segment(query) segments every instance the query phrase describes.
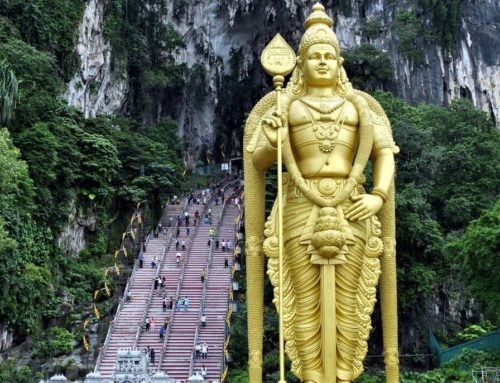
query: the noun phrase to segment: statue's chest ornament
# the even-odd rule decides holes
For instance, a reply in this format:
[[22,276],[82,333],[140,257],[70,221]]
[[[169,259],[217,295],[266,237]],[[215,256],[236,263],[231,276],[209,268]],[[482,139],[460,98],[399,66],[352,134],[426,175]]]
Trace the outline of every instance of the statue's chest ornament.
[[319,141],[319,147],[322,152],[328,153],[332,151],[335,145],[340,129],[340,125],[333,123],[329,123],[327,124],[314,124],[312,129],[316,137]]
[[[312,129],[319,142],[319,147],[322,152],[328,153],[332,151],[334,147],[342,125],[343,125],[343,118],[341,119],[343,108],[345,104],[345,98],[333,105],[323,101],[316,105],[302,98],[301,102],[307,107],[317,111],[320,115],[319,122],[316,121],[308,109],[306,108],[308,114],[312,122]],[[332,121],[331,114],[342,107],[342,109],[334,121],[333,119]]]

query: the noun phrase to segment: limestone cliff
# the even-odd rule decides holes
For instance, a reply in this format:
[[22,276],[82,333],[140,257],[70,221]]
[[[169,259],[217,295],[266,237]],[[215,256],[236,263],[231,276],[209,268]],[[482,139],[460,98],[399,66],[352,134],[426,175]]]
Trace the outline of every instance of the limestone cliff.
[[[462,1],[459,30],[456,34],[456,45],[446,52],[438,43],[419,38],[415,43],[423,53],[422,62],[416,63],[405,55],[394,32],[394,21],[400,11],[417,10],[416,3],[399,0],[329,1],[323,2],[334,22],[334,28],[344,50],[368,42],[389,55],[395,70],[395,93],[412,103],[425,102],[446,105],[455,97],[469,97],[477,107],[489,113],[500,127],[500,56],[496,47],[500,46],[500,3],[492,0]],[[182,36],[186,45],[176,57],[177,63],[186,63],[189,68],[199,65],[206,73],[206,89],[194,91],[205,95],[201,101],[198,97],[195,105],[188,93],[176,114],[182,135],[189,138],[188,152],[193,160],[203,145],[214,146],[216,139],[216,129],[228,129],[234,152],[239,152],[239,138],[236,129],[220,123],[220,112],[217,107],[220,100],[223,75],[229,72],[232,52],[238,51],[241,55],[237,76],[262,88],[267,83],[260,68],[259,55],[266,43],[280,30],[293,47],[297,47],[303,29],[302,24],[312,5],[312,1],[300,0],[265,1],[261,0],[176,0],[167,2],[167,10],[162,22],[171,24]],[[78,51],[82,62],[80,72],[70,84],[66,98],[73,104],[83,109],[88,117],[100,113],[118,113],[127,98],[127,74],[121,71],[123,66],[110,70],[111,47],[103,38],[104,10],[107,0],[90,0],[79,32]],[[367,38],[364,28],[369,19],[380,21],[379,32]],[[431,23],[428,19],[421,15],[424,23]]]
[[90,0],[86,6],[83,18],[78,31],[79,36],[76,49],[80,59],[79,71],[70,82],[64,96],[70,104],[77,107],[83,111],[86,117],[94,117],[99,114],[117,114],[121,111],[128,92],[127,74],[125,68],[118,59],[113,60],[114,66],[112,68],[112,47],[103,37],[106,10],[109,0]]

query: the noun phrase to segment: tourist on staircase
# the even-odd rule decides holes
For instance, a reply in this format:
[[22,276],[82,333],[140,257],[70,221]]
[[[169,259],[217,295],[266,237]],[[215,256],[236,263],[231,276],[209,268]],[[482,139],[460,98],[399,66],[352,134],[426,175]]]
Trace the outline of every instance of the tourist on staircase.
[[207,375],[207,367],[206,369],[205,365],[204,366],[203,364],[200,372],[202,377],[205,379]]
[[207,271],[205,267],[201,272],[200,277],[202,283],[206,282],[205,281],[206,275],[207,277]]
[[164,297],[162,303],[163,312],[166,312],[167,311],[167,307],[168,303],[167,304],[167,299],[168,298]]
[[207,343],[204,342],[202,345],[201,349],[201,353],[202,359],[207,359],[208,355],[208,347]]

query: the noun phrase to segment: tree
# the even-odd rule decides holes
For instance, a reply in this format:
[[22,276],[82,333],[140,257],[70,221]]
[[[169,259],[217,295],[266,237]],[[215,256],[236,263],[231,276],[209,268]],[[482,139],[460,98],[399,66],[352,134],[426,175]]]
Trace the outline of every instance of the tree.
[[379,89],[386,89],[392,84],[394,70],[392,63],[388,55],[369,44],[364,44],[360,46],[344,52],[345,61],[344,66],[351,82],[355,88],[370,92]]
[[478,301],[489,318],[498,325],[500,321],[500,299],[494,273],[500,268],[500,200],[499,198],[492,209],[485,210],[478,219],[471,222],[462,236],[449,243],[444,249],[449,262],[457,267],[469,291]]
[[0,166],[0,217],[13,224],[22,216],[29,212],[32,206],[33,186],[32,180],[28,177],[28,168],[25,162],[20,159],[20,151],[14,146],[6,129],[4,128],[0,130],[0,162],[3,166]]

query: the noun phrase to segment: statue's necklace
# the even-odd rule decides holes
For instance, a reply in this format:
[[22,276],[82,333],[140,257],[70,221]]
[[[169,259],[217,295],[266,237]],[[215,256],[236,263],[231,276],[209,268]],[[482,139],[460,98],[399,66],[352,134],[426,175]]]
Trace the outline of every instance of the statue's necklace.
[[343,99],[337,103],[333,105],[319,98],[319,106],[303,98],[300,101],[307,106],[321,114],[320,115],[320,121],[331,121],[329,115],[344,105],[346,99]]
[[345,99],[343,99],[338,103],[332,106],[327,103],[323,102],[320,103],[319,107],[311,103],[304,99],[300,99],[301,102],[308,107],[320,113],[320,122],[326,121],[330,123],[318,124],[307,108],[305,108],[311,120],[313,127],[313,131],[319,142],[319,147],[322,152],[327,153],[332,151],[337,140],[338,135],[343,122],[340,122],[340,118],[342,114],[342,110],[333,122],[329,115],[341,107],[345,106]]

